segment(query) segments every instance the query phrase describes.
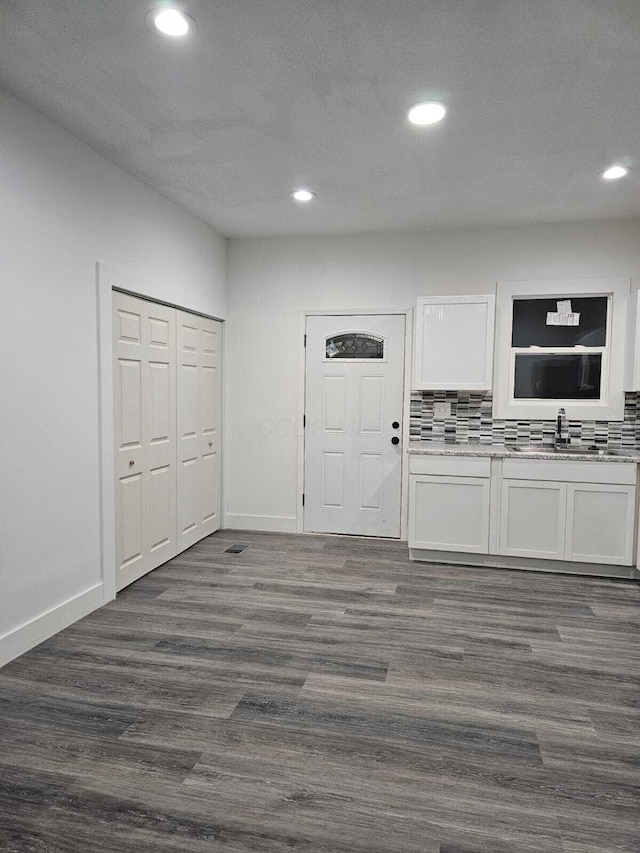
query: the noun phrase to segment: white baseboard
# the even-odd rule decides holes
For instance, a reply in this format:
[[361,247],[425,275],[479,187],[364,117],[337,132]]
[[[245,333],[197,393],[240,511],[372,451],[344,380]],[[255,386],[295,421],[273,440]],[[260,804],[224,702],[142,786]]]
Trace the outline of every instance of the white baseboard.
[[6,664],[103,605],[104,601],[103,583],[101,582],[93,587],[68,600],[0,637],[0,668]]
[[228,529],[247,530],[288,533],[296,533],[297,529],[297,519],[294,517],[272,516],[241,514],[226,513],[224,520],[224,527]]

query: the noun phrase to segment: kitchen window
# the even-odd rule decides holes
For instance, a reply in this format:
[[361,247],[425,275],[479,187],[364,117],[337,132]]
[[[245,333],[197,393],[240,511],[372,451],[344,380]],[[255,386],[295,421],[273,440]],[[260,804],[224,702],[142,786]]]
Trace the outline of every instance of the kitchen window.
[[557,282],[512,282],[498,285],[494,417],[508,419],[554,419],[560,406],[566,408],[569,417],[577,419],[622,420],[624,407],[623,385],[625,316],[629,290],[628,280],[595,280]]
[[511,343],[513,399],[546,400],[601,400],[603,358],[606,354],[609,296],[552,299],[546,298],[517,298],[513,300],[512,335]]

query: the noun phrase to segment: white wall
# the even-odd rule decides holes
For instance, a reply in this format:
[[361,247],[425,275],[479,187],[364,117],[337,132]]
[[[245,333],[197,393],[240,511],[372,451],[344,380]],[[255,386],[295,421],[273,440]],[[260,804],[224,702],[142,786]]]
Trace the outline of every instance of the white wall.
[[629,276],[636,288],[640,279],[640,220],[620,222],[593,222],[433,231],[429,233],[306,238],[240,239],[229,241],[229,319],[227,330],[225,489],[227,525],[294,531],[297,503],[296,480],[297,415],[298,311],[305,308],[408,308],[419,295],[455,293],[464,294],[494,292],[498,280]]
[[210,228],[119,169],[55,125],[11,97],[0,93],[0,664],[102,602],[100,559],[98,377],[95,270],[96,260],[129,272],[146,295],[220,317],[226,314],[226,241]]

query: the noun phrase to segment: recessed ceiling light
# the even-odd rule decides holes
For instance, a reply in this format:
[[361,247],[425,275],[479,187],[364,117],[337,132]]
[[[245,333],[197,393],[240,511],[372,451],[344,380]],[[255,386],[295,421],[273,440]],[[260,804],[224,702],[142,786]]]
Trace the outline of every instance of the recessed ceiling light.
[[437,102],[425,102],[416,104],[409,109],[408,118],[411,123],[420,126],[426,126],[434,124],[442,120],[447,111],[446,107],[441,103]]
[[182,12],[174,8],[168,8],[153,13],[153,23],[158,30],[165,35],[172,37],[179,37],[187,35],[193,24],[192,20]]
[[606,169],[601,173],[601,177],[606,180],[617,180],[629,174],[630,170],[629,168],[622,165],[616,164]]
[[307,189],[302,188],[295,191],[290,194],[293,199],[299,202],[309,202],[316,198],[316,194]]

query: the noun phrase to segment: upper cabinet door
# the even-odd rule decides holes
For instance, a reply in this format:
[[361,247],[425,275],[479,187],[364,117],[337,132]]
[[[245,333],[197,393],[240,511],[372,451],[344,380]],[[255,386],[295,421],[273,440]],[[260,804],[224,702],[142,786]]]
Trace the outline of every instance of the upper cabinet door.
[[640,289],[630,295],[628,304],[625,364],[625,377],[624,390],[628,392],[640,391]]
[[431,297],[418,299],[417,304],[412,390],[492,390],[495,305],[495,295],[474,296]]

